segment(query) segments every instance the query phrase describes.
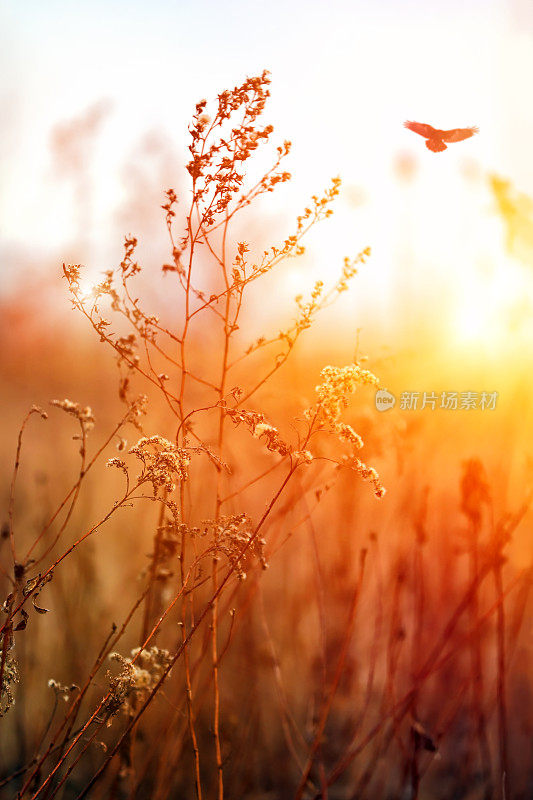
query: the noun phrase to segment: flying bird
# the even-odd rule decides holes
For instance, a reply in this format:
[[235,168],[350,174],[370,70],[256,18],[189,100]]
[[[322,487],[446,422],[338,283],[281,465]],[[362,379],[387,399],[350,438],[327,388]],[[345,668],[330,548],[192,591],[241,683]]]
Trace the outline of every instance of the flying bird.
[[449,143],[458,142],[469,138],[480,131],[478,127],[460,128],[448,130],[441,130],[433,128],[432,125],[409,121],[405,121],[404,126],[410,130],[422,136],[426,139],[426,147],[434,152],[439,152],[447,149],[445,142]]

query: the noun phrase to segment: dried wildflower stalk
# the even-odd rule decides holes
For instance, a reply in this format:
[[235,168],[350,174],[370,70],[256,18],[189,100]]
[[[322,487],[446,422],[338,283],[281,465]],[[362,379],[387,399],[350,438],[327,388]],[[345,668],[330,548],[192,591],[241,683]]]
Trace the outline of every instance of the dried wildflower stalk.
[[[173,328],[161,322],[159,316],[145,311],[132,288],[132,280],[143,269],[135,259],[137,240],[130,235],[125,241],[124,257],[118,269],[108,271],[89,299],[80,292],[80,266],[63,267],[75,306],[85,315],[103,342],[113,347],[121,373],[119,395],[125,400],[135,374],[159,389],[177,423],[174,439],[158,436],[143,437],[128,453],[141,461],[142,471],[137,483],[151,483],[154,496],[179,491],[179,523],[160,521],[154,543],[152,578],[159,572],[172,529],[171,550],[178,549],[182,584],[193,538],[195,510],[187,505],[184,484],[195,461],[188,439],[195,439],[196,453],[207,452],[215,468],[214,518],[203,524],[203,532],[212,543],[204,552],[212,552],[212,653],[215,708],[213,721],[218,779],[218,797],[223,797],[223,775],[219,725],[218,652],[218,600],[220,592],[220,555],[226,555],[231,571],[242,579],[252,553],[266,566],[263,550],[265,541],[259,531],[296,469],[313,464],[313,454],[309,444],[313,436],[325,431],[357,449],[363,443],[349,425],[340,421],[340,412],[356,384],[378,382],[356,364],[336,372],[333,367],[323,373],[324,384],[316,408],[303,413],[307,426],[294,445],[286,440],[263,413],[243,407],[287,360],[299,336],[312,325],[317,313],[345,290],[370,251],[366,250],[353,261],[346,259],[338,281],[328,290],[318,281],[307,301],[298,296],[295,324],[274,338],[263,337],[238,354],[237,330],[246,294],[250,286],[286,259],[303,254],[302,240],[311,226],[331,215],[330,205],[338,193],[340,182],[336,177],[321,198],[316,194],[297,220],[295,232],[254,260],[247,242],[232,243],[229,224],[251,201],[291,178],[280,164],[290,151],[289,141],[278,147],[273,166],[261,178],[247,186],[245,165],[260,145],[269,141],[273,128],[257,124],[269,95],[267,72],[221,94],[212,113],[204,100],[197,104],[191,131],[190,160],[187,166],[192,182],[192,199],[185,217],[185,232],[178,240],[173,234],[178,199],[173,189],[167,191],[163,209],[171,243],[172,260],[163,266],[164,275],[175,275],[181,293],[182,322]],[[266,449],[287,463],[288,471],[262,519],[254,526],[245,513],[222,517],[221,508],[228,481],[224,468],[227,418],[237,425],[243,424]],[[202,375],[192,363],[192,348],[200,333],[197,326],[205,316],[207,324],[221,327],[221,347],[218,368]],[[276,342],[283,342],[284,350],[258,380],[244,388],[227,391],[229,377],[235,373],[234,384],[242,381],[243,365],[248,357]],[[188,604],[183,601],[181,622],[189,728],[195,756],[196,790],[201,798],[200,759],[194,721],[194,705],[186,645]],[[195,431],[195,416],[212,415],[216,420],[215,454]],[[200,246],[212,259],[211,285],[202,285],[196,264]],[[373,483],[379,497],[383,492],[376,473],[351,456],[350,466]],[[101,309],[106,302],[108,310],[131,328],[117,335],[111,332],[115,327]],[[124,472],[129,486],[128,460],[114,457],[108,463]],[[191,406],[193,390],[204,390],[207,401]],[[342,452],[335,460],[339,465],[348,458]]]
[[[299,469],[312,469],[317,457],[313,442],[328,438],[328,460],[336,467],[347,466],[372,484],[378,498],[385,492],[375,471],[355,457],[363,441],[341,415],[357,385],[377,385],[377,378],[357,364],[323,369],[315,404],[294,421],[291,439],[263,412],[250,407],[261,403],[260,390],[286,363],[301,335],[313,325],[319,313],[345,291],[370,250],[344,262],[338,277],[329,288],[318,280],[307,299],[297,296],[294,322],[276,335],[259,337],[247,345],[239,329],[254,284],[286,260],[304,254],[303,238],[312,226],[332,215],[331,205],[339,191],[340,179],[334,178],[321,196],[315,194],[282,241],[255,255],[250,243],[236,240],[232,226],[236,217],[256,200],[291,178],[282,165],[292,146],[287,140],[276,148],[272,166],[259,178],[247,179],[247,164],[258,149],[269,142],[274,128],[259,122],[269,95],[269,74],[265,72],[219,94],[212,110],[204,99],[197,104],[191,127],[190,159],[187,166],[192,186],[191,200],[184,212],[182,236],[175,235],[178,199],[174,189],[167,190],[162,207],[170,241],[170,258],[161,271],[175,297],[171,307],[178,310],[168,322],[168,308],[159,315],[145,309],[134,287],[143,270],[136,257],[138,242],[131,234],[125,238],[123,259],[116,269],[108,269],[90,293],[83,290],[81,265],[62,266],[73,304],[115,356],[119,372],[119,399],[128,405],[126,415],[94,457],[87,459],[87,437],[95,423],[91,409],[65,399],[51,404],[76,418],[80,428],[80,474],[77,482],[36,541],[41,541],[63,508],[68,507],[65,522],[37,560],[44,560],[66,529],[88,471],[112,439],[118,437],[120,455],[107,458],[107,465],[123,473],[126,485],[122,497],[96,525],[79,537],[38,576],[27,595],[11,602],[5,636],[12,633],[12,621],[30,595],[35,595],[67,556],[121,508],[144,499],[159,504],[159,512],[145,585],[141,646],[129,659],[113,653],[121,668],[118,675],[109,675],[110,689],[67,748],[65,741],[55,766],[38,787],[37,797],[68,760],[71,765],[48,797],[54,797],[99,731],[121,708],[129,715],[126,728],[85,791],[78,795],[83,798],[116,755],[131,765],[137,724],[145,710],[179,659],[185,697],[197,798],[203,797],[201,756],[191,652],[193,638],[210,616],[212,711],[217,797],[222,800],[224,793],[220,692],[219,602],[235,578],[242,581],[256,565],[266,569],[269,526],[274,524],[273,511]],[[277,487],[267,496],[264,512],[245,511],[243,489],[234,489],[231,467],[233,430],[245,427],[258,454],[274,460],[286,470]],[[131,393],[137,381],[144,391],[158,392],[168,412],[167,430],[147,433],[146,398],[133,400]],[[181,642],[171,650],[158,650],[151,641],[176,603],[180,610]],[[129,450],[120,434],[125,424],[133,424],[141,436]],[[196,507],[185,487],[204,486],[205,506]],[[214,342],[209,359],[198,359],[198,347],[207,337]],[[91,726],[91,737],[74,757],[74,748]],[[259,486],[270,469],[252,477],[248,484]],[[132,797],[135,792],[135,773],[126,771]],[[204,580],[205,564],[210,564],[210,586]],[[230,513],[221,513],[225,501],[235,506]],[[1,670],[6,677],[7,658],[4,653]]]

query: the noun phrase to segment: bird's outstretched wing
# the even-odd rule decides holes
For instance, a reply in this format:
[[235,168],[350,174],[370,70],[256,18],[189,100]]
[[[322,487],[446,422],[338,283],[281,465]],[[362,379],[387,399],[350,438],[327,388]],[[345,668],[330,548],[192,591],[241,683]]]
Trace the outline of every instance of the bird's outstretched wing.
[[473,127],[458,129],[454,129],[442,132],[442,140],[446,142],[458,142],[469,138],[475,134],[479,132],[479,127]]
[[430,138],[436,135],[436,131],[431,125],[415,122],[410,121],[406,121],[404,124],[405,127],[414,132],[426,138]]

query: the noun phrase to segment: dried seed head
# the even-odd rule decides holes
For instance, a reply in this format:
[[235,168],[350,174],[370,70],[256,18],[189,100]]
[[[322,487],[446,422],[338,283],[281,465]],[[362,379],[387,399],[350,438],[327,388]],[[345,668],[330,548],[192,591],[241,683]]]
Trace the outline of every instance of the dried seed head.
[[14,704],[15,700],[12,685],[19,682],[19,677],[17,663],[13,655],[8,653],[5,660],[1,686],[0,687],[0,717],[4,716]]
[[50,405],[57,407],[74,416],[78,419],[84,433],[86,433],[94,427],[95,421],[90,407],[82,407],[77,403],[65,398],[64,400],[54,400],[50,401]]

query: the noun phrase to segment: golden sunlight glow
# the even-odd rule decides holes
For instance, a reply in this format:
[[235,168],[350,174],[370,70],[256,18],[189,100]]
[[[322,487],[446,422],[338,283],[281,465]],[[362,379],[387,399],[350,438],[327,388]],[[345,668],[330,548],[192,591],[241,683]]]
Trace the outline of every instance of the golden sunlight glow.
[[503,348],[511,344],[515,345],[526,341],[531,335],[530,315],[525,313],[524,298],[530,296],[532,289],[532,279],[526,269],[502,253],[493,263],[490,270],[478,271],[464,277],[454,294],[451,335],[458,344],[464,343]]
[[95,281],[88,276],[80,278],[79,285],[79,292],[80,298],[84,300],[88,300],[94,293],[96,286]]
[[499,339],[500,330],[497,326],[489,308],[476,304],[465,303],[459,310],[453,321],[454,333],[457,339],[461,341],[470,342],[475,341],[487,343],[488,339]]

